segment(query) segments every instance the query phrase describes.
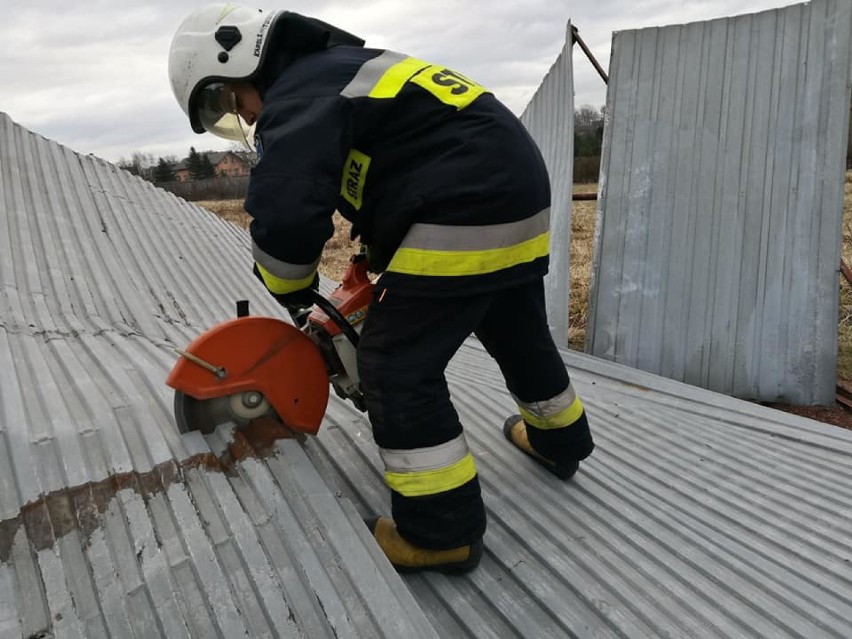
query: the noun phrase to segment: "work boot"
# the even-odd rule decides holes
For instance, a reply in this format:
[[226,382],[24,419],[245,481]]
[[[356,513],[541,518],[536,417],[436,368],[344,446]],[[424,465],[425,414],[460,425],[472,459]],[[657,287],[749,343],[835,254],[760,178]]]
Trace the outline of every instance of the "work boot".
[[472,544],[445,550],[436,550],[421,548],[413,545],[401,537],[397,531],[395,522],[387,516],[365,520],[368,528],[385,554],[398,572],[406,573],[433,570],[448,574],[462,574],[474,569],[480,561],[483,551],[483,543],[481,538]]
[[570,479],[579,468],[579,461],[572,461],[560,463],[549,460],[534,450],[528,439],[527,427],[521,415],[511,415],[505,422],[503,428],[504,436],[513,444],[553,474],[564,480]]

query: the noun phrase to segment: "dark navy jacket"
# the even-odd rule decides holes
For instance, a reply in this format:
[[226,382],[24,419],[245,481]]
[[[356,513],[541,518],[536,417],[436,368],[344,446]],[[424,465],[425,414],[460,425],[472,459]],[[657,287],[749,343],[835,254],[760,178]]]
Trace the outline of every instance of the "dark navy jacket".
[[304,287],[315,272],[323,246],[333,233],[332,215],[336,209],[353,224],[353,230],[369,248],[371,269],[384,272],[381,285],[420,295],[458,295],[511,286],[543,276],[547,269],[550,184],[539,150],[519,120],[487,90],[451,70],[393,52],[340,45],[293,61],[267,91],[256,131],[261,158],[252,173],[245,209],[250,213],[255,258],[271,291],[284,293]]

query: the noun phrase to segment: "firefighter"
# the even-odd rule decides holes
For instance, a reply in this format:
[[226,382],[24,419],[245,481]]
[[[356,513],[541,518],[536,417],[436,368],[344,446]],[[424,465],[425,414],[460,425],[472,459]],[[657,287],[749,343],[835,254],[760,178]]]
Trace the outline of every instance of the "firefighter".
[[255,273],[281,304],[293,310],[310,303],[304,292],[315,286],[322,248],[333,232],[332,214],[338,209],[367,248],[370,271],[380,274],[359,343],[358,366],[371,425],[385,468],[384,479],[391,492],[391,515],[366,522],[381,548],[399,571],[436,570],[454,574],[475,568],[482,554],[486,519],[476,468],[443,374],[450,359],[472,332],[498,363],[519,411],[504,423],[505,438],[563,481],[571,477],[594,448],[587,418],[548,330],[543,288],[548,259],[550,191],[548,173],[539,151],[519,120],[485,88],[454,70],[391,51],[365,48],[363,40],[323,22],[286,11],[260,11],[239,5],[218,3],[196,10],[181,24],[170,48],[169,69],[172,88],[194,131],[239,140],[252,136],[260,159],[253,170],[244,207],[250,215]]

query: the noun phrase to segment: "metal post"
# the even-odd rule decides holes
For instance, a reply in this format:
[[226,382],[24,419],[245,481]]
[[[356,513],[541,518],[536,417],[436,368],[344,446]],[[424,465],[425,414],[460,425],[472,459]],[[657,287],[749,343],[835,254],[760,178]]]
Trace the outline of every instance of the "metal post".
[[573,41],[579,44],[581,48],[597,71],[605,83],[608,83],[608,76],[601,66],[597,61],[585,43],[580,36],[576,26],[572,25],[572,33]]

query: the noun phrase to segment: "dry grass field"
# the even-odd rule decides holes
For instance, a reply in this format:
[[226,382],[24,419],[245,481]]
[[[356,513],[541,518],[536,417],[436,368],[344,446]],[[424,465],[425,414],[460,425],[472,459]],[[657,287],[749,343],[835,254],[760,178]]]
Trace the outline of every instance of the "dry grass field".
[[[838,378],[845,380],[852,380],[852,285],[841,278],[839,318],[838,347]],[[845,180],[844,203],[844,211],[842,231],[842,258],[848,265],[852,265],[852,171],[847,171]]]
[[[326,245],[322,261],[320,265],[320,272],[327,277],[340,281],[352,252],[358,249],[358,244],[349,240],[350,225],[340,216],[335,213],[335,232],[332,238]],[[222,200],[218,201],[197,201],[196,204],[211,211],[220,217],[243,228],[248,228],[250,220],[244,209],[242,200]]]
[[[596,203],[592,201],[580,201],[572,203],[571,280],[569,328],[569,347],[581,351],[584,345],[589,281],[591,266],[593,233]],[[840,287],[840,309],[838,325],[839,356],[838,363],[838,379],[852,380],[852,287],[842,279]],[[358,245],[349,241],[349,223],[336,215],[335,234],[327,245],[319,270],[325,275],[333,279],[340,279],[350,255]],[[197,203],[243,228],[247,227],[249,219],[244,211],[240,200],[204,201]],[[842,251],[843,259],[852,266],[852,170],[846,174]],[[575,192],[596,193],[596,184],[579,184],[575,186]]]

